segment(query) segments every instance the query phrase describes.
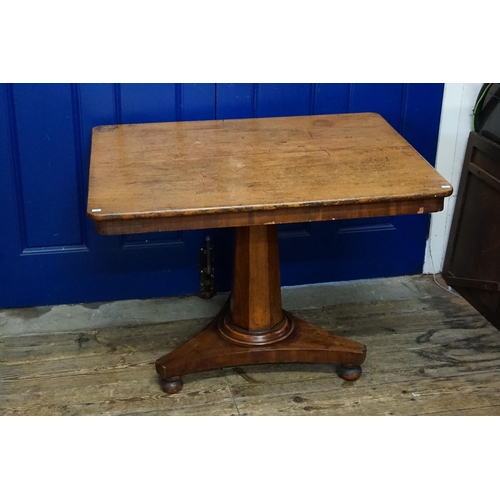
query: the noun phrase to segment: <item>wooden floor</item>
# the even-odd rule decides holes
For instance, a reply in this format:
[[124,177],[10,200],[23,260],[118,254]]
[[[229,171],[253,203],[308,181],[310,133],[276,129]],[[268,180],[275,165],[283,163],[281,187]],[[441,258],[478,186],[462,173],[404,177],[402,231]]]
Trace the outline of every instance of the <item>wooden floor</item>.
[[418,292],[410,298],[358,302],[292,312],[306,320],[332,332],[365,343],[368,352],[361,378],[355,382],[346,382],[336,376],[336,367],[332,365],[287,364],[238,367],[184,376],[184,389],[176,395],[165,395],[159,388],[153,361],[195,334],[207,323],[207,319],[178,321],[169,323],[64,332],[1,334],[0,339],[0,415],[339,415],[500,415],[500,333],[462,299],[438,288],[430,277],[413,277],[412,282]]

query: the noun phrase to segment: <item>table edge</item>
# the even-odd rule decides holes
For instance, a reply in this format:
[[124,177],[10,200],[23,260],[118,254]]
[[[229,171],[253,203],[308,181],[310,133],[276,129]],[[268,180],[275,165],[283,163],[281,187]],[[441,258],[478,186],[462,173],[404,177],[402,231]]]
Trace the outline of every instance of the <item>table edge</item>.
[[232,214],[241,213],[248,213],[265,211],[274,213],[284,209],[296,210],[307,209],[320,209],[326,207],[345,206],[355,204],[366,204],[394,202],[398,203],[402,203],[413,200],[423,200],[431,198],[445,198],[449,196],[453,193],[453,187],[448,185],[438,192],[395,197],[391,196],[373,198],[336,200],[332,201],[329,200],[280,204],[254,205],[249,205],[222,207],[199,208],[186,210],[167,210],[133,213],[135,212],[123,213],[100,213],[88,204],[87,212],[87,216],[96,222],[105,222],[113,220],[147,219],[158,218],[170,218],[183,217],[220,215],[222,217]]
[[102,235],[137,234],[141,233],[244,226],[337,220],[428,213],[442,211],[444,203],[444,195],[425,198],[416,198],[399,201],[392,200],[367,203],[352,202],[348,204],[341,204],[321,206],[283,207],[272,210],[232,211],[224,212],[183,214],[166,217],[157,216],[122,218],[94,218],[97,232]]

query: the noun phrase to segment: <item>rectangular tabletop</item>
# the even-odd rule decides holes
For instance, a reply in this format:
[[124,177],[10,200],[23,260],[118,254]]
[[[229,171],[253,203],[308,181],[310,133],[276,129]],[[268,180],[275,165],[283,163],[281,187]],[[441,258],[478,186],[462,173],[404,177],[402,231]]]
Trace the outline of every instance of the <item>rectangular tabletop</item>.
[[452,187],[423,157],[377,113],[353,114],[138,124],[97,127],[93,129],[88,204],[88,216],[95,220],[100,234],[117,234],[324,220],[431,212],[442,210],[443,198],[452,194]]

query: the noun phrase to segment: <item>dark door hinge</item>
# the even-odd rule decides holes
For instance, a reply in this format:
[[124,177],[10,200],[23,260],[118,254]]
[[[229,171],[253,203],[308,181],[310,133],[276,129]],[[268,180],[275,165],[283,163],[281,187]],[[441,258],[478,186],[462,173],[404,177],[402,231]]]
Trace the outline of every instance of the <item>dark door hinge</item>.
[[215,294],[214,264],[214,258],[213,245],[210,236],[206,236],[205,241],[205,246],[200,249],[200,297],[207,299],[212,298]]

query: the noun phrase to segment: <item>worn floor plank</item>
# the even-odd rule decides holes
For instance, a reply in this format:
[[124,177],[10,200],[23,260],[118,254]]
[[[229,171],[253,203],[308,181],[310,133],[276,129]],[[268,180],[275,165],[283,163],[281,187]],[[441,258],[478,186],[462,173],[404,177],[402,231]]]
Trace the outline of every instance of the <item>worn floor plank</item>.
[[219,404],[229,405],[232,413],[237,414],[227,383],[221,371],[204,373],[202,378],[199,373],[184,377],[186,385],[183,391],[173,397],[163,393],[159,388],[154,367],[152,363],[136,367],[132,366],[121,369],[109,369],[93,373],[75,373],[63,376],[25,379],[5,384],[8,394],[3,394],[1,414],[6,415],[119,415],[131,413],[166,412],[177,411],[181,408],[186,408]]
[[[500,371],[445,378],[425,379],[368,386],[359,386],[353,384],[343,390],[335,390],[316,392],[306,392],[280,396],[244,398],[236,402],[242,415],[344,415],[350,416],[359,415],[373,416],[382,415],[427,415],[452,410],[450,414],[460,411],[470,411],[477,408],[493,406],[500,410]],[[499,411],[493,414],[500,415]]]
[[365,291],[361,301],[353,300],[314,309],[309,308],[291,312],[335,334],[342,335],[364,343],[368,351],[361,379],[351,384],[337,377],[335,365],[307,364],[291,364],[236,367],[184,376],[184,389],[176,395],[165,395],[159,388],[153,362],[197,333],[209,320],[204,319],[99,328],[66,331],[3,333],[0,342],[0,415],[183,415],[500,415],[500,333],[462,299],[438,288],[429,277],[408,277],[408,293],[397,299],[371,301]]

